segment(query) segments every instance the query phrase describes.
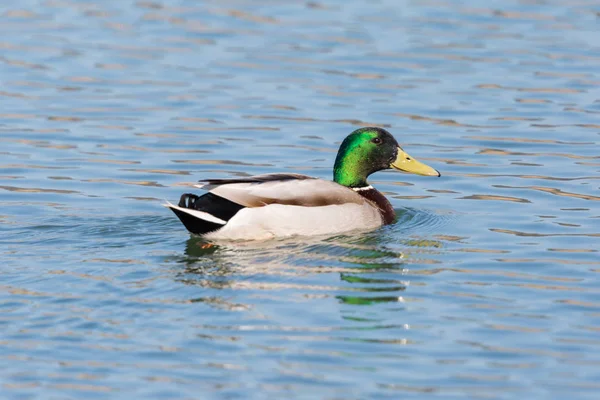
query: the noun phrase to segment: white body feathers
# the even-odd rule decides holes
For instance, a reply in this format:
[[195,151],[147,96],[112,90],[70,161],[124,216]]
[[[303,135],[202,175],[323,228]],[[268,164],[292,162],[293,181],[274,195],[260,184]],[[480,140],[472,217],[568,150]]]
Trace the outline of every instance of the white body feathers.
[[365,201],[362,205],[355,204],[333,205],[318,207],[292,206],[287,205],[273,204],[262,207],[250,208],[245,208],[239,211],[223,228],[204,235],[206,238],[217,239],[244,240],[252,239],[259,240],[297,235],[307,236],[333,234],[360,229],[364,230],[377,228],[382,225],[382,219],[378,210]]

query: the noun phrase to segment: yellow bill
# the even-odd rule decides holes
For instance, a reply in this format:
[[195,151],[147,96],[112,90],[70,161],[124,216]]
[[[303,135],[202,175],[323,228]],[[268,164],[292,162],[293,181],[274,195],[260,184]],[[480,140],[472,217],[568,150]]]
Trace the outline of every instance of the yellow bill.
[[439,172],[433,168],[425,164],[418,161],[407,154],[402,148],[398,147],[398,153],[396,159],[391,163],[391,167],[404,172],[427,176],[442,176]]

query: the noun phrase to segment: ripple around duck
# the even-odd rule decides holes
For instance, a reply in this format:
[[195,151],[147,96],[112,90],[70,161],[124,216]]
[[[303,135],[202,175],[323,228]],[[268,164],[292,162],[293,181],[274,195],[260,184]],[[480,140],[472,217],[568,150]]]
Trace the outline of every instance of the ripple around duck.
[[397,222],[393,225],[393,229],[401,233],[407,233],[409,232],[415,235],[421,235],[425,236],[446,226],[458,218],[458,215],[449,213],[437,213],[423,209],[405,208],[396,210],[397,218]]

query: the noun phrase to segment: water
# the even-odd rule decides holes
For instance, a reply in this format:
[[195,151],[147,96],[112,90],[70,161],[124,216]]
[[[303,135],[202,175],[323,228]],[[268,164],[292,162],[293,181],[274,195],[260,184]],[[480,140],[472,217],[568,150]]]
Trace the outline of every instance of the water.
[[[177,398],[565,398],[596,398],[600,388],[600,254],[600,151],[600,47],[597,2],[471,1],[290,2],[273,0],[211,2],[27,0],[0,4],[0,349],[2,398],[172,399]],[[171,212],[159,206],[164,199],[174,201],[198,179],[275,172],[298,172],[329,179],[337,147],[346,134],[366,124],[387,127],[411,155],[442,171],[442,178],[423,178],[390,171],[375,174],[370,181],[390,198],[399,215],[397,223],[370,233],[212,246],[189,235]]]

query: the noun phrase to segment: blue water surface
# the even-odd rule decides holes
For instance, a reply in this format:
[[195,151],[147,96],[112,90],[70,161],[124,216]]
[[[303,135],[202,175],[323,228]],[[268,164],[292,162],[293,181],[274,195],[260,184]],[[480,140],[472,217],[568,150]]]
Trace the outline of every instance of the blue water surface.
[[[26,0],[0,3],[0,382],[1,399],[190,399],[194,398],[403,399],[457,398],[597,399],[600,392],[600,150],[600,8],[596,1],[323,1],[237,0],[219,1]],[[189,234],[162,201],[175,201],[200,178],[223,178],[275,172],[303,173],[329,180],[338,145],[347,134],[363,125],[388,128],[411,155],[443,172],[435,179],[384,171],[371,176],[371,183],[388,196],[397,211],[398,222],[375,231],[323,237],[212,245]]]

